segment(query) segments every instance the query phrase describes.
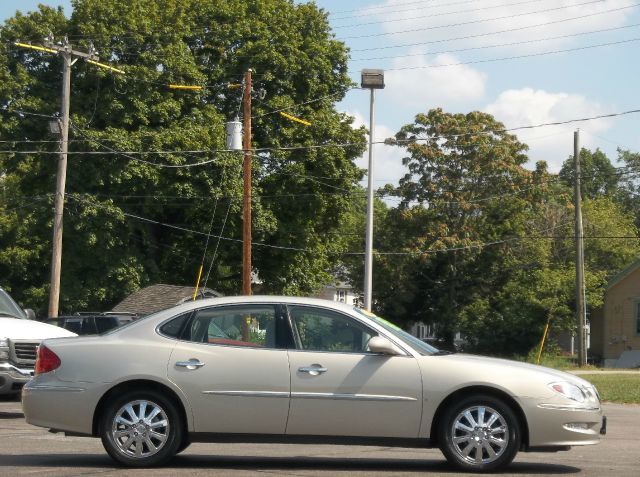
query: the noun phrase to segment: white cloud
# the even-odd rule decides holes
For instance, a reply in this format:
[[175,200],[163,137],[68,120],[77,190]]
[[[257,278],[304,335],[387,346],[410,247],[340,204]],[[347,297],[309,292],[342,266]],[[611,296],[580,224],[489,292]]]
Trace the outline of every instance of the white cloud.
[[[494,102],[485,107],[485,111],[493,115],[508,128],[539,124],[595,116],[614,109],[606,108],[596,102],[592,101],[581,95],[565,93],[555,93],[529,88],[503,91]],[[580,123],[573,123],[568,125],[552,126],[527,130],[515,131],[521,141],[530,145],[529,154],[531,165],[540,160],[548,161],[550,171],[557,172],[563,163],[573,152],[573,131],[584,125]],[[601,119],[587,122],[584,126],[589,132],[598,133],[611,128],[611,120]],[[581,137],[581,147],[595,148],[593,137],[584,133]]]
[[[428,110],[435,104],[443,106],[481,99],[484,95],[487,79],[487,75],[466,65],[436,67],[432,65],[443,65],[456,64],[460,62],[457,58],[451,55],[444,54],[436,56],[431,62],[424,56],[414,56],[410,58],[399,58],[393,61],[391,68],[385,74],[385,82],[387,86],[384,94],[395,104],[412,106],[415,112]],[[401,69],[403,68],[418,68],[416,69]]]

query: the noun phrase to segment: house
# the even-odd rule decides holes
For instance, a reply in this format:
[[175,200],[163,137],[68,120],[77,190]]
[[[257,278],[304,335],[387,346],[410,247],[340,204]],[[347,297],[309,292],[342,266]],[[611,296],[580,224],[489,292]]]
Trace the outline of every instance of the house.
[[[640,260],[637,260],[610,280],[605,289],[604,306],[592,312],[590,317],[591,325],[591,345],[590,354],[601,357],[606,367],[615,366],[622,354],[639,356],[636,367],[640,367]],[[634,366],[632,362],[628,365]]]
[[[139,290],[135,292],[127,297],[113,308],[113,312],[120,312],[135,313],[139,315],[146,315],[169,308],[193,299],[195,287],[191,286],[182,286],[162,284],[155,284]],[[224,295],[211,289],[207,288],[199,288],[196,299],[219,297]]]
[[351,285],[345,282],[337,281],[337,282],[326,285],[314,296],[318,298],[334,301],[345,303],[351,305],[358,306],[361,301],[359,296]]

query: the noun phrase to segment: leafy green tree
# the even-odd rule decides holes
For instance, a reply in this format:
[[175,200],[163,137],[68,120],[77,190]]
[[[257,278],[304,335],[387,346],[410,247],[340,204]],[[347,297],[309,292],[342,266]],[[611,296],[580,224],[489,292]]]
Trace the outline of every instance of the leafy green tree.
[[528,233],[527,220],[534,211],[536,190],[533,185],[537,175],[521,167],[526,161],[526,145],[519,142],[488,114],[477,112],[466,114],[451,114],[435,109],[425,114],[417,114],[414,124],[405,125],[391,142],[407,150],[408,155],[403,161],[410,171],[400,182],[398,193],[403,200],[397,213],[391,214],[395,222],[391,229],[407,229],[411,231],[403,249],[410,253],[402,260],[409,283],[401,304],[391,305],[397,310],[406,309],[411,315],[402,316],[402,321],[424,321],[435,324],[441,336],[451,343],[455,332],[461,329],[460,311],[479,295],[501,286],[508,277],[496,264],[511,254],[508,239]]
[[[497,355],[525,354],[540,340],[545,323],[550,322],[554,330],[574,330],[575,264],[572,189],[548,173],[545,163],[538,163],[534,172],[524,168],[526,146],[505,132],[502,125],[484,113],[450,114],[437,109],[417,116],[414,123],[403,127],[392,142],[408,151],[405,163],[409,170],[396,192],[404,199],[401,205],[387,212],[377,234],[385,240],[377,249],[399,252],[405,255],[379,255],[376,260],[377,280],[374,284],[377,311],[400,323],[420,321],[433,324],[441,338],[451,341],[454,332],[461,331],[466,338],[468,350]],[[639,252],[637,233],[632,217],[616,199],[617,195],[598,194],[593,188],[595,197],[586,199],[583,204],[586,266],[587,304],[592,307],[602,305],[605,282]]]
[[[605,153],[598,149],[593,152],[583,147],[580,152],[581,188],[581,194],[583,198],[594,198],[604,195],[614,195],[618,191],[619,183],[619,177],[616,173],[616,170]],[[560,179],[569,187],[573,187],[575,179],[575,169],[573,156],[570,156],[562,165],[559,175]]]
[[[105,309],[134,289],[152,282],[194,284],[210,223],[212,234],[206,264],[207,285],[234,294],[241,288],[241,154],[224,152],[224,124],[240,110],[242,76],[248,67],[254,70],[253,146],[258,151],[254,157],[253,221],[254,233],[253,264],[266,292],[305,293],[321,286],[346,244],[330,234],[339,227],[362,172],[353,163],[365,148],[364,129],[353,130],[350,118],[335,110],[335,105],[353,85],[347,75],[347,49],[332,36],[326,13],[311,4],[297,4],[284,0],[189,0],[158,2],[151,0],[72,0],[73,12],[68,20],[61,11],[41,6],[39,11],[9,19],[2,28],[2,39],[40,42],[51,32],[57,40],[67,36],[77,50],[95,47],[103,61],[126,71],[120,75],[80,61],[72,68],[72,122],[65,222],[61,310]],[[15,143],[15,149],[34,154],[6,154],[0,157],[0,169],[12,195],[1,205],[7,209],[39,198],[35,205],[16,210],[2,221],[0,274],[21,300],[43,310],[48,291],[52,200],[56,169],[55,142]],[[48,118],[29,114],[55,115],[59,108],[60,60],[56,55],[13,47],[0,46],[1,140],[55,141],[47,131]],[[306,127],[273,113],[281,108],[312,123]],[[200,91],[169,89],[168,84],[203,85]],[[181,166],[206,161],[205,167],[157,167]],[[331,142],[354,144],[348,147],[330,147]],[[211,273],[207,273],[214,249],[216,254]],[[113,151],[132,151],[144,154],[117,154]],[[180,151],[211,151],[203,155]],[[293,144],[301,149],[279,149]]]

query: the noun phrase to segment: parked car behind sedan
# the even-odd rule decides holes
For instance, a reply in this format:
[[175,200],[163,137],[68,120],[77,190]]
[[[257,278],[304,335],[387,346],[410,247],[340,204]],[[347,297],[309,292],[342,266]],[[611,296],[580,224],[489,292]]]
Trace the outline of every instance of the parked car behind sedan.
[[218,298],[191,302],[146,317],[100,336],[46,341],[39,347],[36,377],[23,389],[23,407],[27,422],[69,434],[100,437],[108,455],[123,465],[138,467],[163,464],[194,441],[235,442],[268,441],[289,442],[327,442],[412,447],[439,447],[447,459],[460,469],[474,471],[496,470],[509,464],[519,450],[555,451],[597,443],[606,426],[596,389],[586,381],[569,374],[523,363],[459,354],[442,353],[382,319],[354,307],[328,301],[304,298],[247,296]]
[[90,314],[81,313],[73,315],[61,316],[47,319],[46,323],[60,327],[81,335],[95,335],[104,333],[112,329],[130,322],[134,319],[131,315],[124,315],[101,313],[96,313]]

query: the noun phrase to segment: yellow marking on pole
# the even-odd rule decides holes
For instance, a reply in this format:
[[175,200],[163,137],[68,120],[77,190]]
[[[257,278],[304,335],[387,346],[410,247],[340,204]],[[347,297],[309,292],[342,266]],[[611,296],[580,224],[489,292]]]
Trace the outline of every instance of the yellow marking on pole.
[[200,265],[198,276],[195,288],[193,297],[193,301],[196,301],[196,298],[198,290],[201,277],[203,270],[203,264]]
[[17,46],[30,49],[52,53],[58,53],[58,51],[56,50],[40,46],[28,44],[17,42],[13,43]]
[[202,90],[203,88],[202,86],[192,85],[184,85],[170,84],[168,85],[170,89],[191,90]]
[[544,331],[543,336],[538,353],[537,357],[536,364],[540,364],[540,361],[543,348],[547,335],[549,327],[550,318],[549,318],[546,323]]
[[97,66],[117,73],[124,74],[125,74],[125,71],[120,69],[115,68],[109,65],[105,64],[92,60],[87,60],[88,63],[92,64]]
[[307,126],[311,126],[311,122],[304,120],[288,114],[284,112],[279,112],[280,115],[286,118],[291,120],[302,124]]

